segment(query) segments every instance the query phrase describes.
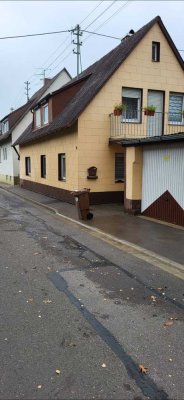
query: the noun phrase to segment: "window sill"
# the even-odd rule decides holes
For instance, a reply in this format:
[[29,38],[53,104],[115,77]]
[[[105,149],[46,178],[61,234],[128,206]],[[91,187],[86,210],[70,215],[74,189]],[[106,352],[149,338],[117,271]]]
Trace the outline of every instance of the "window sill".
[[115,180],[115,183],[124,183],[126,181],[123,179],[118,179],[120,180]]
[[168,125],[174,126],[172,125],[179,126],[184,126],[184,122],[168,122]]

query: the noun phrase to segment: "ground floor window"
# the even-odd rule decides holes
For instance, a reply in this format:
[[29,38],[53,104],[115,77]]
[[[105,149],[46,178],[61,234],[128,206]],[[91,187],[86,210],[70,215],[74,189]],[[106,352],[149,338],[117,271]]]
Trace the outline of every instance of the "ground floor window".
[[46,178],[46,156],[45,155],[41,155],[41,176],[42,178]]
[[115,182],[124,182],[125,177],[125,173],[124,162],[125,161],[124,157],[124,153],[115,153]]
[[3,148],[3,159],[6,160],[7,160],[7,148]]
[[25,168],[26,176],[30,176],[31,174],[31,158],[29,157],[25,157]]
[[65,179],[66,181],[66,160],[65,153],[62,153],[58,154],[58,180],[64,181]]

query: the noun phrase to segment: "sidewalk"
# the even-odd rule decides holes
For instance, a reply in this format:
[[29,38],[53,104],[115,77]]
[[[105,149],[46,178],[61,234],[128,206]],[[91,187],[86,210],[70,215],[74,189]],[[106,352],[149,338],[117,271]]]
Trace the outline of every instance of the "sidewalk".
[[[97,228],[106,234],[112,235],[113,236],[120,240],[125,240],[152,252],[156,253],[161,256],[183,265],[184,263],[184,228],[177,227],[148,220],[140,216],[135,216],[124,213],[122,204],[108,204],[104,205],[98,205],[90,206],[94,216],[92,220],[88,221],[80,221],[86,225]],[[0,188],[4,189],[14,194],[37,203],[50,209],[51,208],[55,210],[59,213],[76,221],[79,221],[78,215],[77,208],[73,205],[24,189],[17,186],[11,186],[4,184],[0,184]]]

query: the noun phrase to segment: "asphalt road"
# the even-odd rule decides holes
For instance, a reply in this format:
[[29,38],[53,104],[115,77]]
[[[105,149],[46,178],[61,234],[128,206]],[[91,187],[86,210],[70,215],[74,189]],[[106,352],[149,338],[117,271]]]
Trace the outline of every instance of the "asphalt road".
[[[91,234],[83,228],[64,220],[9,193],[0,190],[0,352],[1,356],[0,371],[0,399],[127,399],[138,400],[149,399],[153,400],[165,399],[182,400],[184,396],[184,384],[182,374],[184,370],[183,347],[183,321],[184,297],[183,280],[110,244]],[[141,373],[139,369],[140,364],[147,368],[147,374]]]

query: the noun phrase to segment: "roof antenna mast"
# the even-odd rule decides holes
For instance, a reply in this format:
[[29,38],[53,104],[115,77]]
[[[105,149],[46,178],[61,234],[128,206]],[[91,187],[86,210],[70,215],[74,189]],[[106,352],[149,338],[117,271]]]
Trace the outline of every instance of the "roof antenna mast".
[[73,53],[76,54],[77,54],[77,79],[79,75],[79,67],[81,58],[80,47],[82,44],[82,42],[80,42],[80,36],[82,36],[82,33],[79,25],[77,24],[75,28],[72,31],[73,34],[76,35],[76,43],[74,40],[71,42],[77,46],[76,51],[74,48]]

